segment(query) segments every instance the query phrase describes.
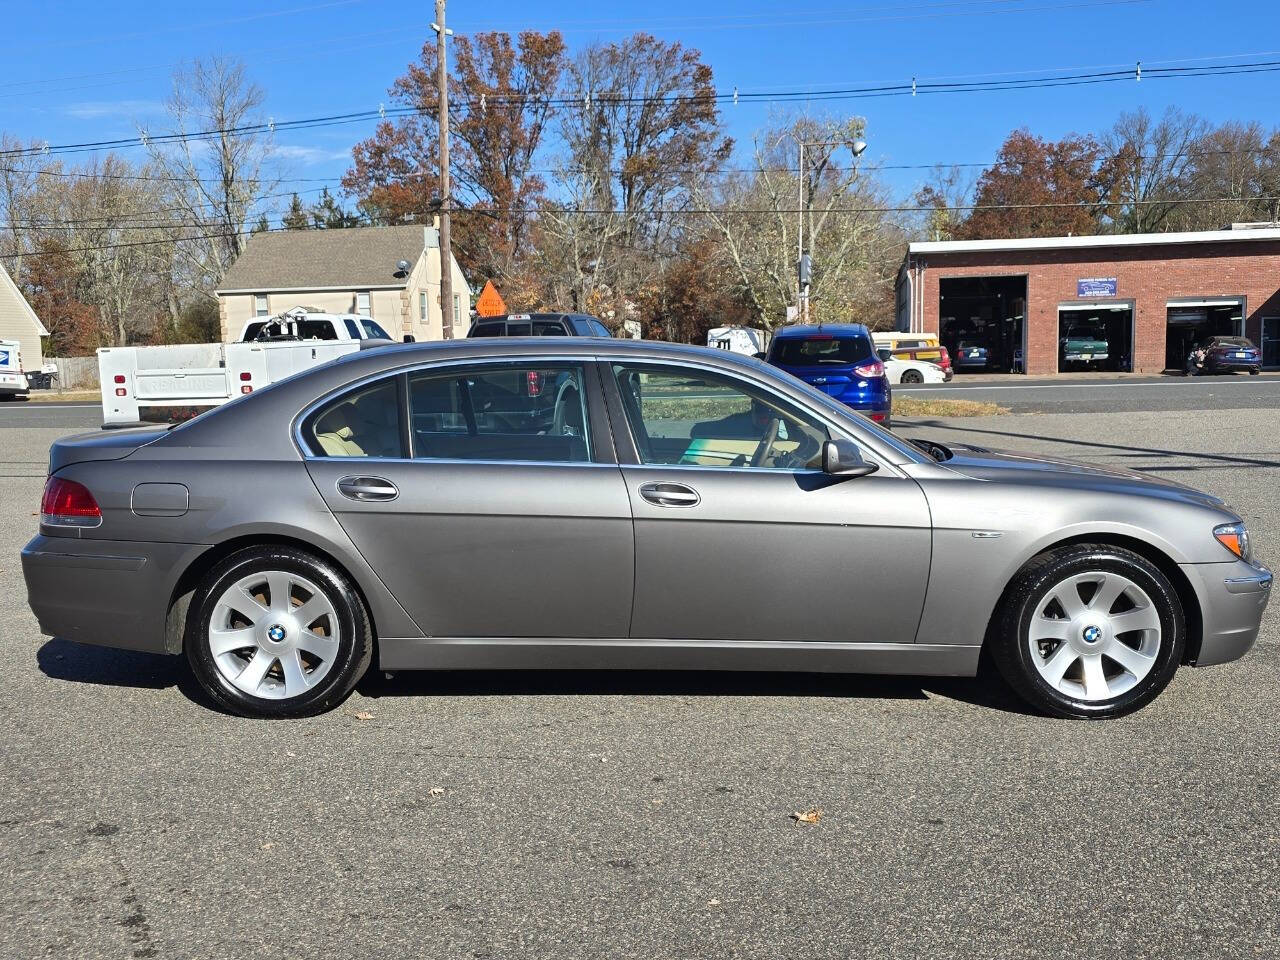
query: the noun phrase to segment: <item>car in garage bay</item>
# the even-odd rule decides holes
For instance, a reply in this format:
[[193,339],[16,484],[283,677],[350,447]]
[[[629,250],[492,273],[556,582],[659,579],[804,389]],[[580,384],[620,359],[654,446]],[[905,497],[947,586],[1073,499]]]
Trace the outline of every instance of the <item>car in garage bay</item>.
[[258,717],[294,717],[334,708],[369,669],[692,669],[974,675],[987,657],[1025,701],[1044,713],[1075,718],[1113,717],[1150,703],[1183,664],[1211,665],[1241,658],[1255,642],[1272,583],[1241,517],[1219,499],[1159,476],[899,437],[852,411],[841,399],[755,359],[722,350],[601,338],[474,338],[362,350],[254,391],[176,427],[98,431],[55,441],[35,535],[21,553],[28,600],[44,633],[74,641],[185,657],[197,682],[222,710]]
[[1261,354],[1257,347],[1248,338],[1231,336],[1214,336],[1203,342],[1199,348],[1204,351],[1203,373],[1210,374],[1243,371],[1255,375],[1260,374],[1262,362]]

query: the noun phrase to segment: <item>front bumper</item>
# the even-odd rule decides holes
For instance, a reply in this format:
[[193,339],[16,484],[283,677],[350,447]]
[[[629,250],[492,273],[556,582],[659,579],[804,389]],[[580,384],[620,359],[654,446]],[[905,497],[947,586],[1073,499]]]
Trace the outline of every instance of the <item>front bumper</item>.
[[198,545],[35,536],[20,554],[29,602],[43,634],[79,642],[156,653],[176,651],[166,650],[166,620],[172,591],[181,572],[208,546]]
[[1185,564],[1179,566],[1191,583],[1199,600],[1202,618],[1202,641],[1195,663],[1200,666],[1224,663],[1240,658],[1251,649],[1258,636],[1262,617],[1271,594],[1272,572],[1264,566],[1243,561],[1223,563]]

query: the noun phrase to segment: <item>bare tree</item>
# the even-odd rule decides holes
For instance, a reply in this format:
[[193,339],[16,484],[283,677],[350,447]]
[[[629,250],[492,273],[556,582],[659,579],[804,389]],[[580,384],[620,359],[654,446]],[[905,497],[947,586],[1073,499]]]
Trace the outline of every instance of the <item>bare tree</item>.
[[1173,216],[1180,207],[1178,200],[1186,195],[1186,178],[1193,164],[1196,145],[1208,133],[1208,124],[1202,119],[1171,106],[1157,122],[1143,106],[1136,111],[1121,114],[1114,126],[1101,137],[1102,156],[1099,173],[1108,190],[1108,198],[1113,202],[1112,218],[1119,232],[1138,233],[1170,229],[1173,225]]
[[21,282],[24,255],[29,251],[29,227],[39,187],[40,172],[48,166],[48,161],[40,152],[40,144],[34,141],[26,143],[7,133],[0,133],[0,259],[16,282]]
[[767,329],[779,325],[795,295],[797,206],[800,189],[795,162],[797,138],[806,142],[804,208],[806,248],[815,259],[811,296],[813,315],[828,320],[860,320],[877,323],[884,314],[904,236],[903,227],[875,209],[887,205],[886,190],[870,176],[858,170],[847,148],[863,132],[863,119],[821,120],[801,116],[755,136],[755,172],[725,178],[715,191],[702,194],[711,230],[718,237],[725,268]]
[[[173,91],[167,103],[167,128],[160,132],[178,135],[179,139],[152,143],[149,151],[155,168],[170,179],[179,285],[212,298],[217,283],[244,249],[257,200],[276,186],[267,172],[272,151],[272,135],[265,131],[240,129],[262,124],[263,90],[247,78],[242,62],[233,59],[218,57],[196,61],[174,73]],[[170,304],[176,318],[178,303]]]

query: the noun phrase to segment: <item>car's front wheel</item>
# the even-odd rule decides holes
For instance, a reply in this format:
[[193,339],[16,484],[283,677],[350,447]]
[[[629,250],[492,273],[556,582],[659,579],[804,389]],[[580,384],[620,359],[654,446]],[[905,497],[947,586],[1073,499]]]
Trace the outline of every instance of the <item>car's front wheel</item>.
[[304,716],[326,711],[344,700],[366,670],[372,657],[372,635],[362,599],[344,574],[322,558],[278,544],[240,550],[215,566],[203,580],[190,607],[185,643],[187,658],[198,681],[215,703],[232,712],[247,716],[279,718]]
[[1169,684],[1182,658],[1185,642],[1184,613],[1175,589],[1157,566],[1130,550],[1106,544],[1080,544],[1053,550],[1034,559],[1014,579],[997,614],[989,641],[993,661],[1019,696],[1044,713],[1071,718],[1101,718],[1121,715],[1145,706]]

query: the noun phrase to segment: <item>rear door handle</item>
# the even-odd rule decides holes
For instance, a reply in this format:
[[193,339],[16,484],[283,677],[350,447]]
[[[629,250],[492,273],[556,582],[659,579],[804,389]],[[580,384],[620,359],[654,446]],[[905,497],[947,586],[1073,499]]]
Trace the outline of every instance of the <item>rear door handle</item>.
[[390,481],[380,477],[366,476],[346,476],[337,481],[337,488],[341,494],[350,499],[363,502],[372,501],[391,501],[398,497],[398,488]]
[[700,501],[700,495],[692,488],[682,483],[670,482],[650,482],[642,485],[639,489],[640,495],[648,502],[657,506],[668,507],[689,507],[696,506]]

